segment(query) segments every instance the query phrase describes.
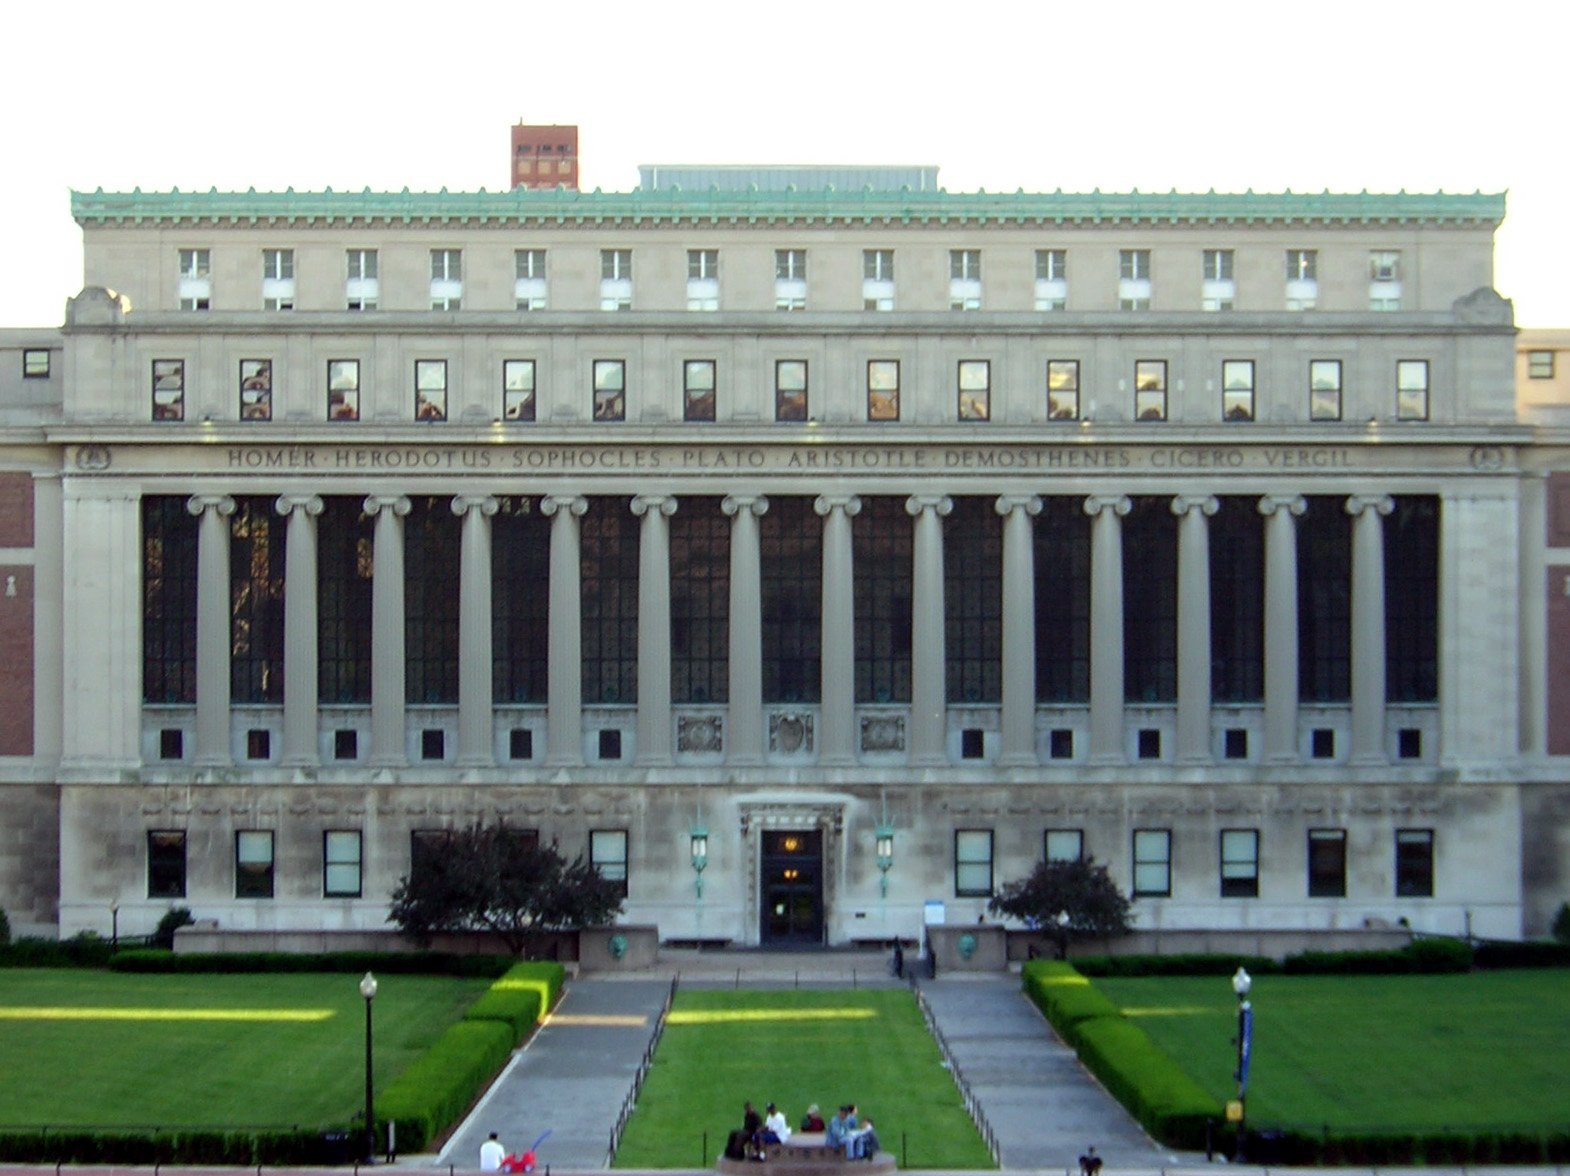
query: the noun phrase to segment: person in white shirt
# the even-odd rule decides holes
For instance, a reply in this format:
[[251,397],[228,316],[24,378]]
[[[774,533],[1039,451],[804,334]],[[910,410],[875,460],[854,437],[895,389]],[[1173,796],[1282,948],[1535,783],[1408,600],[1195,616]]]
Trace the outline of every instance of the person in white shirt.
[[491,1132],[487,1140],[481,1145],[479,1161],[480,1170],[484,1172],[495,1172],[500,1171],[506,1154],[505,1149],[500,1143],[496,1132]]
[[[767,1114],[765,1118],[763,1140],[767,1142],[776,1142],[783,1143],[787,1142],[792,1132],[783,1113],[778,1110],[775,1104],[770,1103],[766,1106]],[[772,1133],[773,1139],[768,1138]]]

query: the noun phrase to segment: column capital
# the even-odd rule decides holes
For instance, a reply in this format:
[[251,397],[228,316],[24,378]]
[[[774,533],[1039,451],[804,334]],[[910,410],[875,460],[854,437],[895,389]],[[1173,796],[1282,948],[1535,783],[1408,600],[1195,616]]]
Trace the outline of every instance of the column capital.
[[324,510],[324,502],[320,495],[282,495],[275,500],[275,511],[281,516],[287,516],[296,511],[312,517],[320,516]]
[[905,501],[905,508],[909,516],[916,517],[929,510],[935,511],[939,517],[947,517],[953,509],[952,498],[946,495],[928,495],[912,495]]
[[679,503],[675,496],[667,495],[638,495],[631,498],[630,509],[634,515],[641,517],[650,512],[654,512],[669,517],[676,512]]
[[852,517],[860,512],[862,504],[861,499],[855,495],[822,495],[815,498],[813,505],[814,512],[821,517],[826,517],[836,510],[840,510],[848,517]]
[[1345,510],[1348,515],[1356,517],[1371,509],[1381,516],[1388,516],[1393,512],[1394,506],[1393,498],[1388,495],[1352,495],[1346,499]]
[[1170,505],[1173,514],[1180,517],[1186,516],[1193,510],[1206,517],[1214,516],[1219,511],[1219,499],[1213,495],[1175,495],[1172,499]]
[[733,517],[745,511],[759,517],[765,514],[770,506],[766,495],[728,495],[722,499],[721,508],[724,514]]
[[373,516],[385,509],[390,512],[392,516],[399,517],[407,516],[413,508],[409,497],[398,495],[369,495],[364,500],[363,509],[366,514]]
[[1129,496],[1111,495],[1093,495],[1087,497],[1082,504],[1084,512],[1087,516],[1095,517],[1109,510],[1119,517],[1128,515],[1133,507]]
[[236,503],[232,496],[224,495],[193,495],[187,500],[186,507],[190,515],[199,517],[209,509],[214,510],[221,516],[226,517],[230,516],[236,511]]
[[997,514],[1006,517],[1022,509],[1028,516],[1037,516],[1043,508],[1042,497],[1035,495],[1001,495],[995,501],[994,506]]
[[1301,495],[1265,495],[1258,500],[1257,508],[1260,514],[1267,517],[1274,515],[1279,511],[1284,511],[1295,517],[1301,517],[1307,510],[1306,498]]
[[572,495],[545,495],[540,502],[541,513],[547,517],[553,516],[560,510],[565,511],[574,516],[582,517],[587,512],[588,502],[585,497]]
[[459,495],[451,498],[451,509],[455,515],[462,517],[475,510],[485,517],[495,516],[499,509],[499,503],[496,497],[487,495]]

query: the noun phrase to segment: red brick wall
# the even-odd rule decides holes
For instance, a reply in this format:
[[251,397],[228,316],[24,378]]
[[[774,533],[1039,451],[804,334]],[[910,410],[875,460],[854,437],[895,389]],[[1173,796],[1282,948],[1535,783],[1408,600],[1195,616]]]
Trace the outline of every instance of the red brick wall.
[[27,472],[0,472],[0,547],[32,547],[33,541],[33,477]]
[[[33,632],[34,622],[34,570],[30,565],[0,566],[0,698],[5,701],[0,707],[0,756],[28,756],[33,754],[34,666]],[[16,595],[11,596],[12,576]]]

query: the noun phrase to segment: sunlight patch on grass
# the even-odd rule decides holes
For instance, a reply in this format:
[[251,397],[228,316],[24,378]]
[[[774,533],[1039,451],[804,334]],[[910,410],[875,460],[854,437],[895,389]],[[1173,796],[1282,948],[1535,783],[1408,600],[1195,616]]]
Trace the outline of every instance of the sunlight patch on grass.
[[336,1014],[331,1009],[181,1009],[114,1007],[8,1007],[0,1006],[0,1020],[83,1021],[136,1021],[271,1022],[318,1022],[330,1019]]
[[842,1007],[815,1008],[674,1010],[667,1016],[667,1024],[676,1025],[711,1024],[734,1022],[775,1022],[798,1021],[855,1020],[871,1019],[879,1016],[875,1010],[868,1008]]
[[1148,1007],[1125,1007],[1120,1010],[1126,1017],[1134,1018],[1139,1017],[1204,1016],[1216,1015],[1218,1010],[1201,1006],[1152,1006]]

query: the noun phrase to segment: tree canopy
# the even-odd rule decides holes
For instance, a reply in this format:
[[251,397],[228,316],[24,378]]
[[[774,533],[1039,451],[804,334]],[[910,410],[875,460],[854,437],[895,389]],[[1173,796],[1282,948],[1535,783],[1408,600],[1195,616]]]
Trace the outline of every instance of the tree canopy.
[[609,923],[624,905],[620,884],[607,879],[580,855],[569,863],[552,847],[540,845],[535,837],[507,827],[476,825],[445,834],[438,843],[417,851],[410,873],[402,878],[392,892],[389,919],[404,933],[425,944],[438,931],[488,931],[498,935],[513,953],[522,954],[532,932]]
[[[1041,861],[1027,878],[1005,884],[989,903],[989,911],[1022,920],[1028,927],[1058,932],[1064,938],[1106,938],[1125,934],[1131,929],[1131,900],[1120,891],[1105,866],[1086,859]],[[1061,911],[1068,913],[1068,927],[1060,927],[1058,917]]]

